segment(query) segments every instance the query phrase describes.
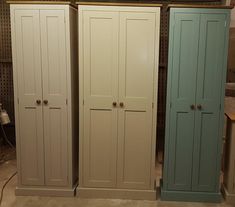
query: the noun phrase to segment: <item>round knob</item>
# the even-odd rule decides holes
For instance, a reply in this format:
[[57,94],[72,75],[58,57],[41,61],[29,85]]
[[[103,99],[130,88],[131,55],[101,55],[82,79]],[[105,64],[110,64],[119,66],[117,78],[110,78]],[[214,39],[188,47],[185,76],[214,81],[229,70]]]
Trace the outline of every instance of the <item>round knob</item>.
[[195,110],[195,105],[191,104],[193,105],[190,105],[191,110]]
[[118,103],[114,102],[111,104],[115,107],[118,105],[116,104]]
[[36,104],[39,105],[41,104],[41,100],[36,100]]
[[202,110],[202,105],[200,104],[198,105],[197,106],[198,110]]
[[124,105],[123,101],[122,103],[121,101],[119,105],[121,106],[119,107],[121,107],[125,106]]
[[46,106],[48,104],[48,100],[45,100],[43,101]]

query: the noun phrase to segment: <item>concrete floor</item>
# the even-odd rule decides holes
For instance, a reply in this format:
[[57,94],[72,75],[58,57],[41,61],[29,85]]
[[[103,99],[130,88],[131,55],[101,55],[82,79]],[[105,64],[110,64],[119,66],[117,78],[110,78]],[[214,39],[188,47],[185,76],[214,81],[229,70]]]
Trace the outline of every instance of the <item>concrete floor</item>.
[[[28,196],[21,196],[15,197],[14,191],[17,181],[16,175],[8,184],[4,191],[3,199],[1,207],[120,207],[179,207],[233,207],[225,203],[217,204],[196,203],[174,202],[166,202],[158,200],[156,201],[140,201],[130,200],[108,199],[86,199],[72,198],[50,197],[42,197],[34,196],[36,197]],[[16,171],[16,160],[12,160],[0,165],[0,189],[5,181]]]

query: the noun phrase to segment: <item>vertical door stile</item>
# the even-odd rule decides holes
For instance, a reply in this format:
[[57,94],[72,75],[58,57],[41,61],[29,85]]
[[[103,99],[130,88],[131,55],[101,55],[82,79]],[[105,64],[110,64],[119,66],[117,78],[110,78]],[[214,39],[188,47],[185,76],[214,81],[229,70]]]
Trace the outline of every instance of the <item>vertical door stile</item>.
[[152,107],[153,99],[153,77],[155,66],[155,37],[156,30],[155,26],[156,20],[156,13],[143,11],[141,12],[124,11],[120,13],[120,19],[119,56],[119,99],[118,122],[118,153],[117,176],[117,184],[118,188],[140,189],[150,189],[151,176],[152,146],[152,121],[153,111]]
[[214,192],[218,185],[219,180],[218,175],[218,161],[220,154],[218,151],[218,147],[220,136],[220,115],[221,93],[222,82],[221,78],[225,69],[223,65],[225,45],[225,31],[224,27],[226,19],[226,14],[213,14],[209,13],[207,14],[201,14],[199,53],[198,67],[197,84],[197,92],[196,96],[197,110],[195,118],[195,137],[194,141],[195,145],[194,149],[193,170],[193,190],[197,191]]
[[84,130],[83,145],[84,149],[83,160],[83,183],[85,187],[107,187],[114,188],[116,184],[117,128],[118,86],[118,12],[112,11],[99,11],[93,10],[91,11],[83,11],[83,27],[81,32],[83,32],[83,42],[84,64],[83,70],[84,76]]
[[64,19],[65,17],[65,12],[62,8],[61,10],[40,10],[40,17],[42,58],[43,92],[43,105],[44,127],[44,137],[45,159],[45,168],[46,184],[49,186],[64,186],[68,185],[68,119],[66,100],[67,96],[67,86],[66,41],[65,43],[66,35],[66,31]]
[[19,106],[18,104],[19,112],[18,116],[19,118],[19,144],[17,151],[19,152],[20,174],[21,185],[33,185],[37,186],[44,185],[44,163],[43,140],[43,121],[42,106],[41,99],[42,101],[41,68],[40,34],[39,10],[34,10],[14,9],[14,19],[16,44],[15,47],[17,75]]
[[192,187],[192,177],[193,143],[195,118],[195,107],[196,79],[198,58],[199,31],[200,15],[196,13],[188,13],[180,12],[178,13],[172,9],[175,19],[170,21],[174,21],[174,26],[170,28],[170,33],[174,34],[171,47],[173,48],[168,60],[172,62],[169,71],[171,71],[171,84],[172,86],[169,93],[171,94],[171,106],[169,114],[170,119],[167,127],[169,131],[168,136],[169,136],[168,151],[168,161],[167,172],[168,182],[167,186],[168,190],[178,190],[191,191]]

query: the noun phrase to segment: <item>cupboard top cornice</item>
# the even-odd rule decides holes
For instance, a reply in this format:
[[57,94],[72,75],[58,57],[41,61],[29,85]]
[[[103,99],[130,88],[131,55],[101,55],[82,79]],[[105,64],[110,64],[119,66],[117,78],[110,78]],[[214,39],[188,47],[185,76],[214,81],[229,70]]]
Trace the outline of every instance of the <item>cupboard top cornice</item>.
[[75,3],[78,5],[83,5],[100,6],[123,6],[144,7],[161,7],[164,5],[157,2],[156,3],[152,1],[148,2],[134,1],[130,2],[118,1],[105,1],[107,0],[99,1],[90,1],[82,0]]
[[33,4],[48,5],[69,5],[73,7],[77,8],[76,4],[74,4],[70,1],[40,1],[24,0],[8,0],[7,3],[12,4],[31,4],[35,5]]
[[204,9],[202,8],[213,9],[232,9],[235,7],[231,5],[220,5],[204,4],[168,4],[168,9],[173,8],[200,8]]

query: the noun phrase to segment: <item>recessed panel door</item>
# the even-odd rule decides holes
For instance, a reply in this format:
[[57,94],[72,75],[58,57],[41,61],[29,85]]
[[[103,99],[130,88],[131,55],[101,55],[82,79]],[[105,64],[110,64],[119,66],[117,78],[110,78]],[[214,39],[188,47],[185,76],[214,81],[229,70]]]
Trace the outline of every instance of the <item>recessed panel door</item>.
[[42,101],[41,68],[40,36],[39,11],[37,10],[15,10],[14,22],[15,36],[16,63],[15,67],[17,72],[17,83],[18,97],[19,101],[18,108],[19,112],[18,116],[19,146],[17,146],[17,150],[20,156],[19,160],[20,164],[20,174],[21,184],[26,185],[44,185],[44,166],[43,143],[43,129],[42,108],[41,99]]
[[82,27],[83,31],[82,36],[83,51],[79,51],[83,54],[84,92],[84,100],[82,100],[84,105],[84,126],[83,147],[84,151],[83,156],[83,184],[87,187],[112,187],[116,186],[116,163],[117,141],[117,106],[118,80],[118,12],[100,11],[83,11],[83,23]]
[[150,188],[151,177],[152,133],[152,122],[153,116],[152,112],[154,77],[155,61],[158,51],[155,51],[155,47],[157,39],[156,37],[158,28],[156,28],[156,13],[135,12],[131,12],[120,12],[120,32],[119,55],[119,84],[118,137],[118,153],[117,184],[119,188],[148,189]]
[[202,14],[201,17],[200,34],[199,59],[197,81],[197,93],[196,97],[197,109],[195,120],[196,125],[195,126],[194,150],[193,183],[193,191],[214,191],[219,188],[219,179],[220,165],[218,160],[220,160],[220,154],[218,144],[222,138],[222,134],[220,134],[220,125],[221,119],[220,115],[221,93],[221,85],[223,82],[221,78],[224,73],[224,59],[226,35],[226,14]]
[[169,133],[168,170],[168,190],[185,190],[190,191],[192,188],[192,171],[193,149],[195,106],[196,80],[197,70],[198,54],[199,32],[199,23],[200,15],[187,13],[172,13],[170,32],[172,38],[170,48],[173,48],[170,53],[169,65],[169,71],[171,79],[171,90],[169,94],[171,102],[170,115],[168,119],[169,129]]
[[66,63],[67,57],[66,51],[65,18],[64,10],[40,10],[41,34],[42,61],[43,75],[43,111],[44,121],[45,167],[46,184],[50,186],[66,186],[68,183],[68,123],[66,97],[67,99],[67,67]]

